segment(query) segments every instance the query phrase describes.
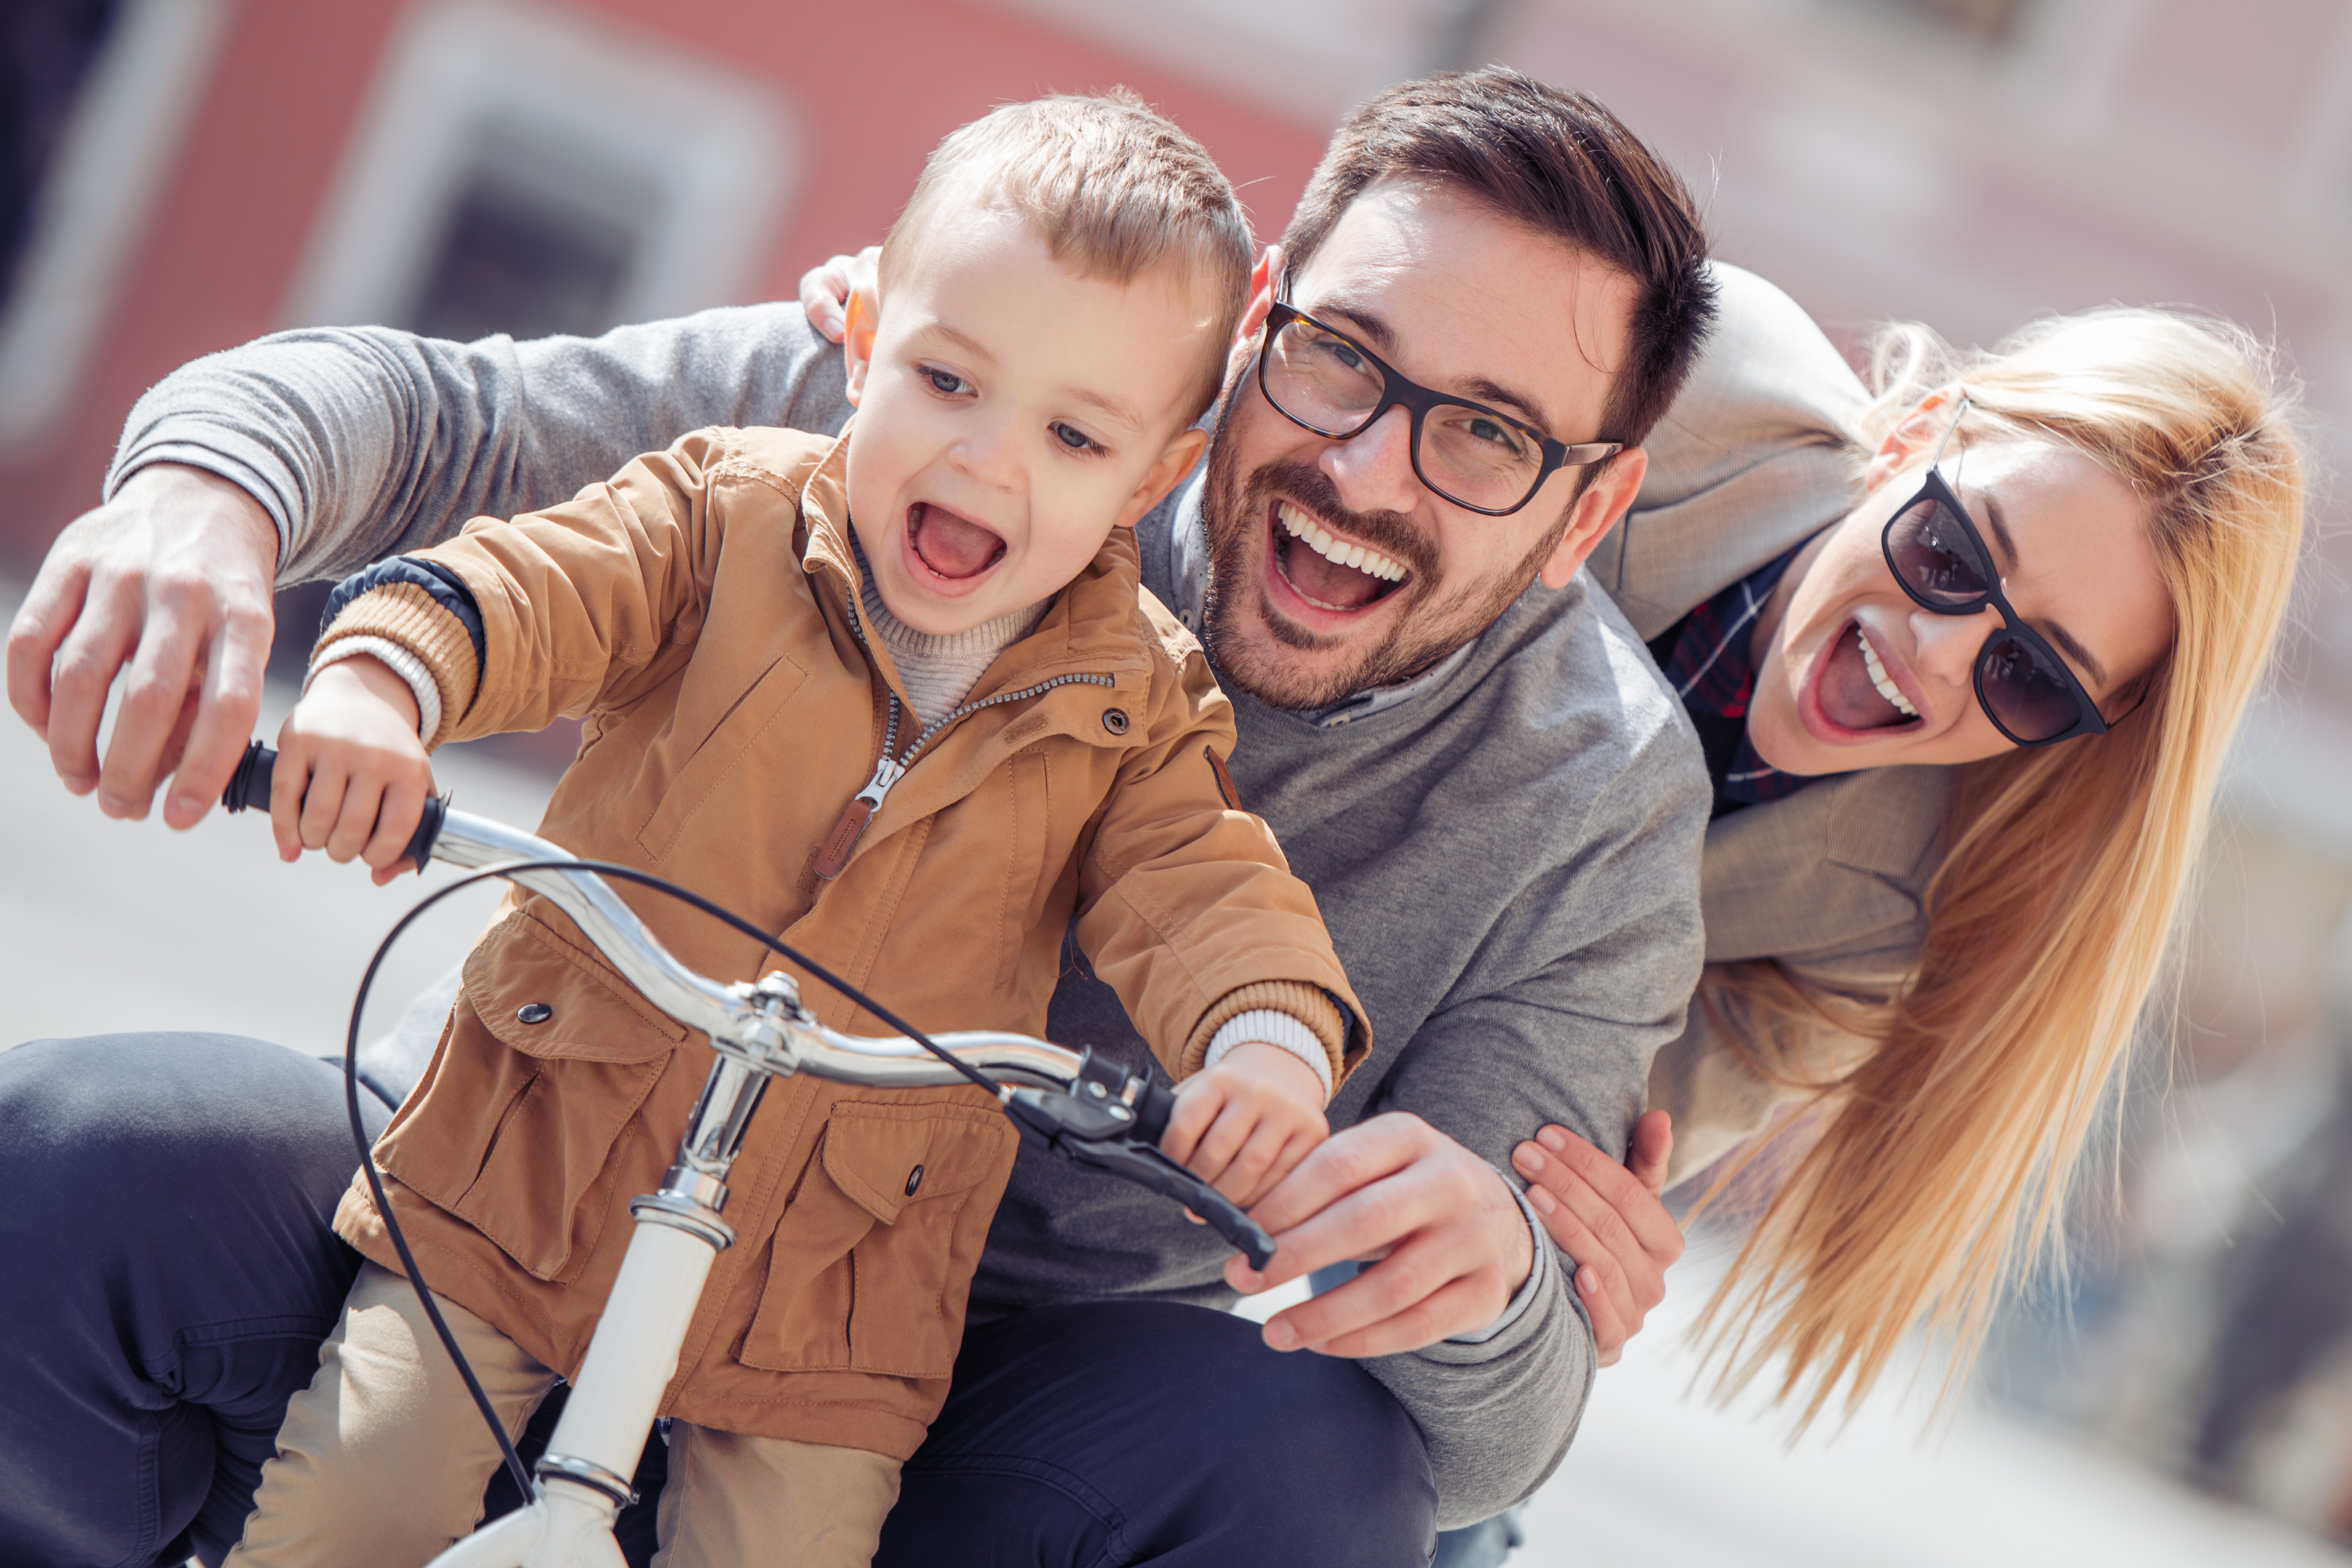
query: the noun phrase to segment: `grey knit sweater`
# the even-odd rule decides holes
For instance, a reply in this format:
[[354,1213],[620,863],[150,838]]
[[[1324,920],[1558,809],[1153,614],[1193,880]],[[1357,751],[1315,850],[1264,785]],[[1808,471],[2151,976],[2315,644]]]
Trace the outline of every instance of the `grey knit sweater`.
[[[1330,1107],[1335,1128],[1388,1111],[1416,1113],[1507,1172],[1510,1146],[1556,1119],[1617,1155],[1643,1103],[1648,1058],[1677,1032],[1702,957],[1696,870],[1709,790],[1694,735],[1633,632],[1582,574],[1559,592],[1535,587],[1460,657],[1391,699],[1318,717],[1276,710],[1236,692],[1235,780],[1310,884],[1375,1028],[1375,1051]],[[793,305],[719,310],[583,340],[433,342],[383,329],[290,332],[196,362],[161,383],[133,410],[110,484],[157,459],[192,463],[230,477],[258,497],[282,529],[285,579],[329,576],[446,537],[474,514],[509,515],[551,503],[698,425],[778,423],[830,431],[846,418],[838,351],[815,338]],[[1482,1519],[1532,1491],[1567,1452],[1594,1371],[1591,1333],[1559,1268],[1543,1270],[1530,1305],[1497,1334],[1365,1363],[1412,1414],[1427,1440],[1445,1526]],[[996,1220],[973,1296],[976,1311],[1112,1294],[1224,1303],[1222,1245],[1160,1198],[1024,1152]],[[1080,973],[1055,995],[1052,1033],[1149,1064],[1112,994]],[[1180,610],[1188,601],[1179,565],[1195,524],[1196,482],[1139,527],[1147,585]]]

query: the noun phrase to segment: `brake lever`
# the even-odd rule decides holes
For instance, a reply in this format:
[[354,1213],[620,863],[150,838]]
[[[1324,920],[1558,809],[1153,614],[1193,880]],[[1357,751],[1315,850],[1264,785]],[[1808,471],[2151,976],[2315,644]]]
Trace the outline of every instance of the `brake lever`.
[[1174,1198],[1202,1218],[1262,1271],[1271,1263],[1276,1246],[1265,1229],[1216,1189],[1160,1151],[1143,1134],[1135,1112],[1118,1099],[1103,1096],[1089,1098],[1074,1092],[1024,1088],[1007,1092],[1003,1106],[1024,1141]]

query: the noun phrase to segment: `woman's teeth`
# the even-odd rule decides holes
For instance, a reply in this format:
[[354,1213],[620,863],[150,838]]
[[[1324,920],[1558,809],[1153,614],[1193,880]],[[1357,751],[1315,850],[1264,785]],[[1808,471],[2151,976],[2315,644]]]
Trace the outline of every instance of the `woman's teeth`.
[[1875,689],[1899,712],[1907,717],[1918,717],[1917,710],[1905,696],[1898,686],[1890,679],[1875,651],[1866,637],[1857,629],[1856,634],[1866,671]]
[[1334,563],[1357,570],[1386,581],[1402,581],[1408,569],[1390,558],[1365,547],[1341,542],[1307,516],[1287,502],[1279,503],[1278,515],[1286,531]]

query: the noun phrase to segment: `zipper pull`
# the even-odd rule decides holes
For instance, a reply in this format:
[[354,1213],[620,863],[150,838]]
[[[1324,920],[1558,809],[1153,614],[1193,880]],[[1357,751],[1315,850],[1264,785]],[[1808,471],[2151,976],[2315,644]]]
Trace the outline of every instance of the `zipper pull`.
[[886,754],[878,761],[871,780],[846,806],[822,846],[813,869],[821,879],[829,881],[838,877],[873,815],[877,811],[890,789],[907,770]]

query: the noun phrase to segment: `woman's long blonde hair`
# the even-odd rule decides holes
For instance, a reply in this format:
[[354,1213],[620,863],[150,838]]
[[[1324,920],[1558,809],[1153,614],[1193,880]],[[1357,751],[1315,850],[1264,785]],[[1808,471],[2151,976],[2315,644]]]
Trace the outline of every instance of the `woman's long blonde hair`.
[[[1909,1331],[1923,1326],[1956,1350],[1948,1389],[1972,1363],[1994,1307],[2028,1262],[2054,1255],[2072,1176],[2165,967],[2226,753],[2286,616],[2304,528],[2304,474],[2290,399],[2269,350],[2235,326],[2163,310],[2112,308],[2038,322],[1990,352],[1958,353],[1917,324],[1884,328],[1868,348],[1873,402],[1859,431],[1874,446],[1937,388],[1961,386],[1973,405],[1953,445],[2021,436],[2061,442],[2098,462],[2142,500],[2178,628],[2169,653],[2123,696],[2142,706],[2102,737],[2007,753],[1962,768],[1947,830],[1948,853],[1927,893],[1928,928],[1911,979],[1888,1003],[1865,1008],[1805,993],[1769,963],[1711,975],[1712,1004],[1744,1017],[1752,1066],[1813,1098],[1797,1153],[1708,1308],[1706,1321],[1728,1389],[1781,1360],[1780,1400],[1810,1387],[1801,1419],[1810,1422],[1843,1382],[1850,1410],[1880,1376]],[[1838,1032],[1850,1049],[1820,1051]]]

